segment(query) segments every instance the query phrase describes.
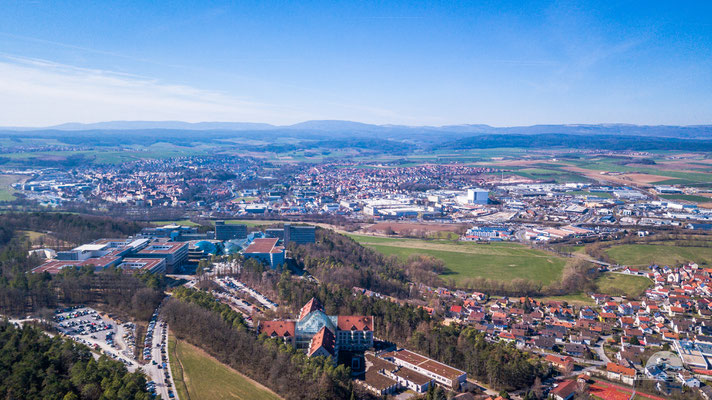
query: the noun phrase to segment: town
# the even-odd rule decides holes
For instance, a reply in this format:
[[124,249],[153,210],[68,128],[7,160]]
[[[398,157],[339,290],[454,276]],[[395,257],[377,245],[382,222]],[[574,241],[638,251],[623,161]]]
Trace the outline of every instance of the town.
[[480,1],[295,1],[59,2],[32,0],[3,2],[0,18],[0,399],[77,400],[712,400],[712,2]]

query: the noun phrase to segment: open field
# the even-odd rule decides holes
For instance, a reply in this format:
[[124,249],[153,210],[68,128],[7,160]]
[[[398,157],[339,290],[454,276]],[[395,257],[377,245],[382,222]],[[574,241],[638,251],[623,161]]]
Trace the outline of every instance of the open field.
[[[265,387],[221,363],[200,349],[184,341],[179,340],[173,345],[176,357],[171,359],[171,366],[176,382],[176,388],[179,398],[194,400],[225,400],[229,399],[246,400],[275,400],[281,398]],[[178,382],[181,375],[183,382]],[[174,369],[173,364],[179,364]],[[171,344],[169,340],[169,352]],[[185,393],[187,387],[187,397]]]
[[159,142],[148,146],[136,146],[130,147],[116,146],[105,149],[87,150],[20,152],[7,154],[2,156],[9,160],[8,164],[13,165],[23,163],[28,163],[67,162],[73,157],[82,156],[86,162],[94,164],[117,164],[144,159],[161,159],[186,156],[208,154],[211,147],[203,144],[190,147],[179,146],[168,143]]
[[508,281],[517,278],[521,278],[548,284],[559,279],[566,260],[553,254],[538,250],[534,250],[516,243],[468,243],[453,241],[428,241],[424,240],[376,237],[357,235],[349,235],[363,245],[374,249],[386,255],[396,255],[404,260],[413,254],[426,254],[443,260],[446,266],[451,272],[442,277],[447,278],[454,278],[458,283],[468,278],[480,277],[488,279]]
[[29,177],[25,175],[0,175],[0,201],[10,201],[15,200],[14,193],[16,193],[15,189],[11,187],[12,184],[26,180]]
[[149,222],[153,225],[160,226],[166,225],[173,224],[188,226],[197,226],[199,225],[187,219],[185,220],[165,221],[153,221]]
[[422,223],[406,222],[379,222],[363,229],[365,231],[380,234],[387,234],[394,232],[402,236],[419,237],[436,239],[455,240],[459,238],[457,231],[465,226],[454,224]]
[[172,334],[169,334],[167,342],[169,360],[171,361],[169,364],[175,387],[175,391],[179,399],[189,399],[187,387],[184,378],[184,371],[182,365],[178,361],[178,356],[176,352],[177,340]]
[[632,275],[628,275],[616,273],[606,273],[597,278],[596,283],[598,286],[598,292],[602,294],[615,295],[625,295],[631,297],[638,297],[652,284],[651,280],[645,277]]
[[688,262],[695,262],[701,265],[712,265],[712,248],[700,247],[685,247],[662,244],[628,244],[614,246],[606,250],[607,254],[618,263],[623,265],[638,266],[648,266],[653,264],[664,265],[676,265]]
[[668,195],[660,195],[661,198],[671,200],[681,200],[693,202],[704,203],[712,201],[709,197],[702,196],[696,195],[674,194]]
[[249,227],[253,227],[271,225],[280,223],[284,223],[286,221],[270,220],[225,220],[225,224],[241,224],[245,225]]

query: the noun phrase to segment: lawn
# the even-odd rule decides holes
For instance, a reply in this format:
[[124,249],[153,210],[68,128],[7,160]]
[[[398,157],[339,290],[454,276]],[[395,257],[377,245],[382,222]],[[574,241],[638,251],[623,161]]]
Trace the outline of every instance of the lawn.
[[16,193],[15,189],[10,186],[13,184],[22,181],[28,178],[27,176],[23,175],[0,175],[0,201],[10,201],[15,200],[14,193]]
[[176,381],[176,389],[179,398],[194,400],[220,400],[224,399],[253,400],[264,400],[281,399],[278,395],[234,370],[221,363],[198,348],[186,342],[170,338],[169,345],[172,372]]
[[413,254],[425,254],[441,259],[451,272],[442,277],[447,278],[454,278],[458,283],[468,278],[479,277],[496,280],[509,281],[516,278],[522,278],[547,284],[560,279],[566,260],[551,253],[532,249],[516,243],[492,243],[488,244],[438,240],[429,241],[414,239],[390,238],[355,235],[349,235],[363,245],[374,249],[386,255],[396,255],[404,260]]
[[640,276],[628,275],[617,273],[606,273],[597,278],[596,283],[598,287],[598,292],[602,294],[615,295],[625,295],[629,297],[638,297],[652,284],[651,280],[645,277]]
[[607,254],[618,263],[623,265],[640,266],[646,266],[654,264],[674,266],[688,262],[695,262],[702,265],[708,265],[712,264],[712,248],[700,247],[685,247],[661,244],[628,244],[614,246],[606,250]]

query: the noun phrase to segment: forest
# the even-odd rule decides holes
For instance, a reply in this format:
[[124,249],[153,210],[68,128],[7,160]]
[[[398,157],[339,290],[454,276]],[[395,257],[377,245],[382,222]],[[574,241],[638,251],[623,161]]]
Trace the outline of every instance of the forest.
[[143,400],[151,399],[150,394],[145,390],[146,380],[141,373],[129,373],[124,365],[105,356],[95,359],[89,348],[58,336],[50,337],[37,328],[30,326],[18,328],[6,321],[0,321],[0,397],[8,399],[79,400],[124,400],[128,399]]

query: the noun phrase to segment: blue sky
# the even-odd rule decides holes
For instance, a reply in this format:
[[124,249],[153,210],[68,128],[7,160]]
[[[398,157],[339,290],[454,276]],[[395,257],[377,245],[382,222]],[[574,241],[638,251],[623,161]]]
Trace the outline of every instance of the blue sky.
[[683,2],[657,1],[574,2],[515,1],[427,2],[415,1],[289,2],[258,1],[222,2],[195,1],[149,2],[9,0],[0,2],[0,125],[41,126],[73,121],[136,120],[243,121],[287,124],[312,119],[342,119],[381,124],[436,125],[476,123],[504,126],[556,123],[708,124],[712,122],[712,1]]

